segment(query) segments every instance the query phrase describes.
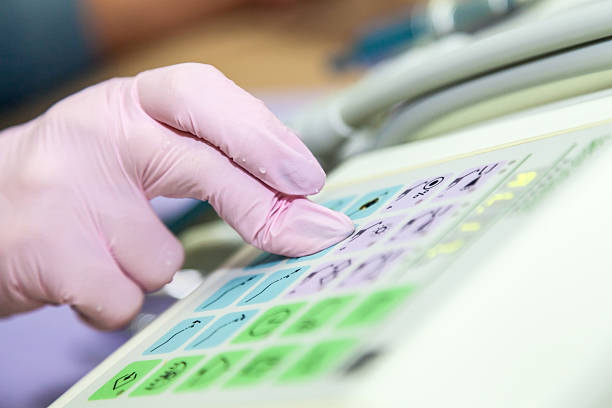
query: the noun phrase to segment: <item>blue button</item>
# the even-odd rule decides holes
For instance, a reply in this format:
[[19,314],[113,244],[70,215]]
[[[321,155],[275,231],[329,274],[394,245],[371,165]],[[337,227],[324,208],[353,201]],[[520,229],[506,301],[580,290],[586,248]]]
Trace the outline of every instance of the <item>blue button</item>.
[[277,297],[303,274],[309,267],[307,266],[293,268],[275,272],[248,293],[245,296],[237,305],[247,305],[266,302]]
[[202,303],[195,311],[200,311],[213,310],[223,308],[230,305],[263,277],[263,274],[256,274],[252,275],[247,275],[232,279],[224,285]]
[[151,354],[159,354],[171,352],[177,349],[185,343],[190,338],[214,318],[214,316],[207,316],[184,320],[175,326],[143,353],[144,355]]
[[231,313],[221,317],[216,322],[193,341],[190,345],[186,347],[186,350],[200,349],[212,347],[219,345],[229,338],[257,313],[256,309],[247,311]]

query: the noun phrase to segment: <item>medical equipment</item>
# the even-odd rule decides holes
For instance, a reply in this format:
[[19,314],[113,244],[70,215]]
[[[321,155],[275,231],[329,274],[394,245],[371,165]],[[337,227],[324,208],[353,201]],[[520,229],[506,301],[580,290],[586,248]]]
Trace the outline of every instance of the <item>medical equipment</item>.
[[[609,244],[612,159],[612,90],[603,90],[610,67],[596,55],[612,33],[612,3],[606,2],[571,11],[576,20],[561,15],[522,30],[504,60],[500,37],[453,54],[461,60],[454,75],[450,65],[428,67],[443,77],[426,77],[424,70],[413,70],[423,84],[395,71],[395,89],[382,83],[380,91],[361,84],[324,106],[322,117],[308,129],[326,129],[334,140],[321,139],[321,147],[328,148],[391,106],[401,102],[381,126],[369,126],[409,140],[413,133],[400,133],[415,96],[425,104],[423,89],[452,84],[488,97],[496,95],[487,87],[521,80],[521,71],[535,75],[544,67],[557,68],[551,61],[581,62],[581,56],[594,58],[594,65],[567,66],[552,73],[555,83],[575,88],[571,75],[587,76],[592,83],[591,92],[505,115],[487,113],[488,121],[443,136],[359,155],[337,167],[317,200],[352,217],[357,231],[344,241],[315,255],[289,259],[245,248],[190,295],[180,301],[61,397],[52,407],[112,407],[215,406],[378,407],[382,406],[559,407],[605,407],[612,401],[608,386],[612,380],[612,341]],[[483,69],[463,55],[479,56]],[[448,88],[439,95],[452,95],[462,88]],[[573,96],[566,90],[554,95]]]
[[353,64],[371,65],[398,54],[416,45],[421,45],[444,37],[450,34],[459,32],[468,33],[474,32],[499,22],[538,0],[431,0],[422,4],[418,3],[412,6],[409,11],[376,24],[364,33],[345,51],[336,55],[333,61],[335,69],[343,69]]
[[[360,151],[396,144],[410,139],[415,131],[432,120],[459,108],[514,91],[578,76],[605,71],[612,66],[612,57],[610,41],[612,34],[612,2],[602,1],[565,9],[536,13],[534,18],[509,29],[496,27],[494,33],[486,32],[472,38],[463,35],[451,37],[420,52],[412,52],[381,65],[359,82],[311,109],[295,119],[292,125],[296,128],[312,150],[326,157],[349,139],[367,139],[364,146],[358,147]],[[602,76],[600,90],[611,84],[609,76]],[[544,101],[536,99],[528,102],[533,106]]]

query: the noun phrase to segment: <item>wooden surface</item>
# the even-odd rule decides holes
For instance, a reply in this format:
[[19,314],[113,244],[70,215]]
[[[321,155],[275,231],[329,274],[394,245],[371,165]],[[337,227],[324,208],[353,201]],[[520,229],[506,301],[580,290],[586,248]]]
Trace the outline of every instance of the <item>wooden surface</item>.
[[360,76],[361,72],[355,71],[339,74],[330,69],[330,59],[333,54],[344,48],[359,31],[380,19],[395,15],[398,11],[405,10],[415,0],[302,0],[292,6],[279,8],[255,7],[237,10],[210,18],[147,43],[135,46],[119,55],[107,58],[103,63],[91,71],[24,105],[0,114],[0,127],[21,122],[39,114],[55,101],[88,85],[116,76],[130,76],[147,69],[189,61],[203,62],[215,65],[241,86],[252,92],[263,91],[339,87],[349,84]]

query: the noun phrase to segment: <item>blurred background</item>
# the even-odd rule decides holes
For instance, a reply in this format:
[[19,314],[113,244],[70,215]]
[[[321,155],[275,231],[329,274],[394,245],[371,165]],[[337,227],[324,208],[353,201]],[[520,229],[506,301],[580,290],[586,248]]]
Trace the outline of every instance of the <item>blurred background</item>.
[[[0,5],[0,130],[36,117],[57,101],[85,87],[113,77],[134,75],[144,70],[184,62],[200,62],[214,65],[239,85],[263,100],[282,119],[286,119],[313,102],[356,81],[371,67],[399,53],[457,31],[470,33],[498,22],[532,0],[181,0],[1,0]],[[240,244],[239,236],[217,223],[201,223],[215,218],[215,214],[202,202],[161,200],[153,201],[153,206],[171,229],[179,235],[187,251],[186,270],[162,292],[148,297],[142,312],[126,330],[109,333],[98,332],[85,326],[66,307],[48,307],[26,314],[0,320],[0,405],[4,408],[42,407],[49,404],[176,299],[184,296],[204,279],[200,271],[210,271]]]
[[82,88],[112,77],[134,75],[143,70],[189,61],[212,64],[241,86],[253,93],[313,91],[340,87],[353,81],[362,73],[360,67],[340,71],[334,68],[333,58],[345,49],[358,34],[386,19],[408,12],[415,0],[188,0],[179,2],[168,0],[59,0],[48,2],[33,0],[4,0],[0,8],[0,32],[5,43],[0,45],[0,128],[25,121],[41,113],[56,101]]

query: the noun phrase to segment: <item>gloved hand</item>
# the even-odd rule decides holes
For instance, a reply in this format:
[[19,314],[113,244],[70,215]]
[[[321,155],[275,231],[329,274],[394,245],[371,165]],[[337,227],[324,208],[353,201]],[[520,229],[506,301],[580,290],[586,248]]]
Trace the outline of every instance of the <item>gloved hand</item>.
[[143,299],[143,291],[154,291],[170,281],[183,262],[182,246],[153,213],[148,200],[155,196],[190,197],[209,201],[219,214],[248,242],[267,251],[292,256],[314,253],[335,243],[351,233],[354,227],[347,217],[315,204],[302,196],[318,192],[324,184],[325,174],[315,159],[294,133],[288,129],[259,101],[241,89],[211,66],[197,64],[184,64],[145,72],[135,77],[113,79],[84,90],[60,102],[34,121],[0,132],[0,316],[37,308],[46,303],[72,305],[86,321],[100,328],[111,329],[124,325],[138,312]]

